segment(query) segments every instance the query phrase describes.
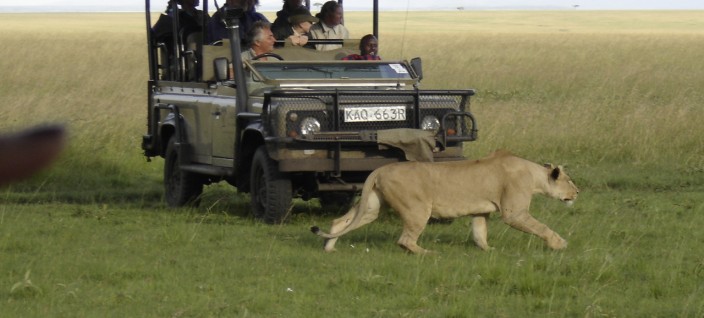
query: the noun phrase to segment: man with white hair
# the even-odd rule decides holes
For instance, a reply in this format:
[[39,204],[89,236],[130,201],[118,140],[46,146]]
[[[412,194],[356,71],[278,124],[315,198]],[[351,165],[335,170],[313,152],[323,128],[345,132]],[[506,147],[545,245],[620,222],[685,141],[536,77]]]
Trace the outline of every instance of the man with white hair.
[[[271,30],[271,26],[268,22],[262,21],[257,21],[252,26],[248,33],[248,41],[250,45],[248,49],[242,52],[242,60],[250,60],[259,55],[273,52],[274,46],[276,40]],[[264,57],[258,60],[268,60]]]

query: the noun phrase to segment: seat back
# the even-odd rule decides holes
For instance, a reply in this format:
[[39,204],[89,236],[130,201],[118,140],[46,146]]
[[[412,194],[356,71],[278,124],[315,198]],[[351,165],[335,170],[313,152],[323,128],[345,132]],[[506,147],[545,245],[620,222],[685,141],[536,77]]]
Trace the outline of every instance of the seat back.
[[230,47],[229,40],[226,39],[219,43],[222,45],[203,45],[203,56],[201,65],[202,73],[202,81],[215,81],[214,60],[217,58],[225,58],[229,60],[231,58],[230,53]]

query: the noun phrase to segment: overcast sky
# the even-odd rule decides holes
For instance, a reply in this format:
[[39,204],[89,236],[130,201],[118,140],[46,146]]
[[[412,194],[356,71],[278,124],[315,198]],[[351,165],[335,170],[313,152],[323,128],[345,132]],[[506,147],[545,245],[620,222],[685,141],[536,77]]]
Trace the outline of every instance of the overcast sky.
[[[579,5],[578,10],[671,10],[700,10],[704,9],[704,0],[583,0],[537,0],[531,1],[503,0],[379,0],[382,10],[416,10],[423,9],[454,10],[461,6],[467,9],[574,9],[574,5]],[[125,0],[113,2],[90,0],[0,0],[0,11],[15,11],[20,7],[28,11],[81,11],[92,8],[102,11],[141,11],[144,6],[144,0]],[[349,10],[363,10],[371,8],[372,0],[344,0],[345,8]],[[274,11],[280,9],[283,0],[260,0],[259,11]],[[167,0],[152,0],[152,8],[160,10],[166,6]],[[312,3],[324,2],[324,0],[311,0]],[[217,0],[221,6],[226,0]],[[209,7],[214,7],[211,1]]]

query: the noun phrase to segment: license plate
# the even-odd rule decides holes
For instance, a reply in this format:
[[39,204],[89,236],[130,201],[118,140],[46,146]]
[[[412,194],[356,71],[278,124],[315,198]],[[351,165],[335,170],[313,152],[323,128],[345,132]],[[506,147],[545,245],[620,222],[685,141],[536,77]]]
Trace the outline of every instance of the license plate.
[[406,120],[406,110],[405,106],[379,106],[375,107],[350,107],[344,109],[344,122],[367,122],[390,121],[401,121]]

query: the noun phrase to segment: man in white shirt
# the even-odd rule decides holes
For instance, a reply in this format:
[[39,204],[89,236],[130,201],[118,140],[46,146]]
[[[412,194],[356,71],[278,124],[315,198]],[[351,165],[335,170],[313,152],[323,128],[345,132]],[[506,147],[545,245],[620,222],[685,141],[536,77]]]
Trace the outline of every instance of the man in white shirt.
[[[349,33],[345,26],[342,24],[343,8],[335,1],[327,1],[322,7],[320,13],[316,15],[320,20],[320,22],[313,25],[310,30],[310,39],[349,39]],[[322,51],[337,49],[342,47],[342,45],[336,44],[317,44],[315,49]]]

